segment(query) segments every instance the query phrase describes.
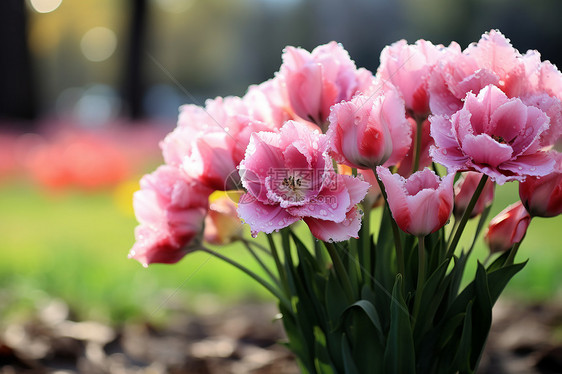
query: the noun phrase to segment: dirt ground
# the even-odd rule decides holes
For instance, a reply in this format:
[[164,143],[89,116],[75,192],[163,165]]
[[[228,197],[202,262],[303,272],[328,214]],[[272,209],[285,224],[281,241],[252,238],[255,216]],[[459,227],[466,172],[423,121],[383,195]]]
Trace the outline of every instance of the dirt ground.
[[[114,328],[95,322],[78,322],[70,320],[67,306],[59,301],[52,301],[36,317],[26,323],[5,325],[0,332],[0,374],[25,373],[44,373],[67,374],[73,373],[100,374],[108,373],[125,374],[141,373],[152,374],[168,373],[177,374],[299,374],[298,368],[291,355],[279,342],[284,338],[281,322],[272,320],[277,313],[274,304],[245,304],[199,316],[180,313],[171,319],[166,327],[156,327],[150,324],[132,323]],[[525,305],[500,300],[494,310],[494,323],[479,372],[483,374],[508,374],[562,373],[562,306],[549,304]]]

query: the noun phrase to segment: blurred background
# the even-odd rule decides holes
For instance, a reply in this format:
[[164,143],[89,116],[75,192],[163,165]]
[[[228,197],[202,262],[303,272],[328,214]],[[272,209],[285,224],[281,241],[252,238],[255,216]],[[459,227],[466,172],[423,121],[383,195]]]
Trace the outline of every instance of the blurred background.
[[[281,52],[287,44],[309,49],[332,40],[341,42],[358,65],[376,71],[383,46],[403,38],[411,42],[421,38],[444,44],[456,41],[464,47],[492,28],[500,29],[522,53],[533,48],[560,67],[562,63],[561,1],[555,0],[459,0],[345,0],[1,0],[0,5],[0,239],[0,325],[27,318],[56,300],[69,306],[76,319],[92,319],[116,324],[132,320],[164,320],[169,310],[176,308],[205,308],[248,300],[271,300],[255,284],[235,270],[197,252],[173,266],[156,265],[146,269],[127,257],[136,223],[131,206],[131,197],[140,177],[163,162],[157,144],[175,125],[179,105],[186,103],[203,104],[206,98],[243,94],[248,86],[271,78],[281,65]],[[556,234],[562,225],[562,217],[549,220],[534,220],[519,258],[531,257],[528,266],[511,284],[507,295],[516,300],[532,301],[562,298],[562,243]],[[517,185],[512,183],[499,189],[492,216],[517,199]],[[480,260],[487,255],[482,243],[477,248]]]

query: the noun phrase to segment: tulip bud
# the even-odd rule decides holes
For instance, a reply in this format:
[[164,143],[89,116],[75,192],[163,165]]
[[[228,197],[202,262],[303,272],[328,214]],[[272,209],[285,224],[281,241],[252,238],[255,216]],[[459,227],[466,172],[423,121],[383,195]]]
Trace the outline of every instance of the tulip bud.
[[517,202],[509,206],[491,220],[486,233],[484,239],[489,248],[492,253],[501,252],[508,250],[515,244],[520,242],[525,236],[531,217],[521,202]]
[[555,158],[558,162],[555,166],[555,170],[550,174],[540,178],[536,177],[528,176],[524,182],[520,183],[519,188],[519,192],[520,198],[527,210],[532,216],[547,217],[553,217],[562,213],[562,153],[555,153]]
[[378,166],[376,170],[385,187],[389,206],[395,221],[401,230],[416,236],[424,236],[436,231],[445,225],[451,214],[453,206],[453,184],[454,174],[449,174],[441,180],[434,172],[427,168],[414,174],[407,179],[397,174],[393,174],[386,168]]
[[[462,174],[459,180],[455,184],[454,189],[455,195],[454,216],[458,219],[463,215],[471,200],[483,174],[471,171]],[[473,218],[481,214],[486,208],[492,204],[494,197],[494,183],[488,179],[471,213],[470,218]]]

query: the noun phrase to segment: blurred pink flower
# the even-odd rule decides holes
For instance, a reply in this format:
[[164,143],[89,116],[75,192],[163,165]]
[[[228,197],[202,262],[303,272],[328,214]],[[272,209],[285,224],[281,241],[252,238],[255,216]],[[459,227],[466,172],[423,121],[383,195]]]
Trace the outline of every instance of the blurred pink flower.
[[133,202],[136,216],[140,224],[135,229],[136,242],[130,252],[129,257],[137,260],[146,266],[152,263],[175,263],[190,251],[189,245],[195,237],[203,231],[203,224],[208,205],[208,198],[210,191],[195,181],[191,180],[179,169],[173,166],[163,165],[151,174],[146,175],[140,180],[141,190],[134,193]]
[[259,232],[271,233],[302,219],[307,223],[317,238],[323,240],[341,241],[357,235],[362,215],[354,208],[363,198],[367,192],[369,184],[356,178],[334,173],[332,160],[328,154],[328,144],[327,137],[299,122],[289,121],[281,128],[280,133],[262,132],[252,135],[245,157],[240,166],[241,181],[248,192],[242,196],[238,206],[239,216],[249,225],[254,236]]
[[222,196],[211,202],[207,216],[205,219],[205,227],[203,236],[205,241],[211,244],[218,245],[223,245],[228,244],[242,237],[243,231],[242,223],[237,213],[237,207],[233,200],[227,196]]
[[[457,219],[461,218],[469,204],[481,179],[482,175],[481,173],[469,171],[462,174],[454,186],[455,199],[454,208],[454,215]],[[494,197],[494,190],[495,184],[489,179],[488,179],[471,213],[470,218],[473,218],[481,214],[486,208],[492,204]]]
[[515,244],[521,241],[525,235],[531,219],[529,214],[520,201],[509,206],[490,221],[487,231],[484,236],[485,241],[492,253],[501,252],[508,250]]
[[181,106],[177,128],[164,139],[161,143],[164,158],[167,164],[183,168],[188,175],[215,190],[222,190],[239,189],[239,178],[236,168],[243,157],[251,135],[255,131],[272,130],[267,124],[251,118],[249,109],[243,101],[237,97],[219,98],[212,100],[207,100],[205,108],[192,105]]
[[357,69],[354,63],[341,45],[333,42],[316,47],[311,53],[301,48],[286,47],[283,54],[283,63],[280,69],[279,76],[285,81],[291,106],[297,116],[315,123],[323,129],[331,108],[331,106],[344,100],[349,100],[358,92],[366,88],[371,84],[372,74],[364,69]]
[[519,195],[523,204],[532,216],[547,217],[553,217],[562,214],[562,153],[555,152],[554,158],[556,162],[553,172],[543,177],[529,177],[519,185]]
[[412,174],[407,180],[397,174],[392,174],[388,168],[378,166],[376,170],[385,187],[389,206],[395,221],[403,231],[416,236],[424,236],[436,231],[445,225],[451,215],[454,200],[453,187],[454,173],[448,175],[441,180],[434,172],[427,168]]
[[330,140],[332,156],[340,163],[360,169],[371,169],[379,165],[395,165],[405,156],[411,143],[411,127],[405,115],[404,102],[395,87],[378,90],[377,95],[367,96],[359,94],[349,101],[342,102],[333,106],[329,118],[329,128],[327,134]]
[[414,44],[410,46],[405,40],[401,40],[383,48],[380,58],[380,65],[377,71],[377,77],[385,81],[389,81],[396,86],[401,93],[405,101],[407,109],[412,116],[425,117],[429,114],[429,105],[428,80],[435,64],[443,57],[445,49],[442,45],[436,46],[429,41],[419,40]]
[[288,94],[285,88],[285,83],[281,76],[278,76],[258,85],[254,85],[250,86],[247,93],[242,99],[248,108],[250,117],[264,123],[271,128],[272,131],[280,129],[286,121],[295,119],[295,116],[290,106]]
[[554,162],[547,152],[541,150],[540,135],[549,128],[549,117],[538,108],[526,105],[518,98],[509,99],[497,86],[489,85],[480,91],[477,96],[469,92],[462,108],[451,117],[442,115],[430,117],[431,133],[436,145],[430,150],[434,160],[446,166],[450,172],[468,170],[476,171],[486,174],[494,181],[499,184],[515,180],[523,181],[527,175],[542,176],[551,172]]

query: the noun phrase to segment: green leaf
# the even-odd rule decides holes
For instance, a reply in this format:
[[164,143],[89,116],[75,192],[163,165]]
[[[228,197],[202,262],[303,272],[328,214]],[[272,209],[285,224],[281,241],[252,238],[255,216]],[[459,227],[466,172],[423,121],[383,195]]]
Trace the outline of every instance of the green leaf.
[[314,325],[313,332],[314,330],[315,341],[314,345],[315,349],[315,366],[318,373],[325,374],[336,374],[337,372],[332,363],[328,351],[326,342],[326,338],[323,332],[320,327]]
[[347,338],[345,332],[341,338],[342,356],[343,358],[344,370],[346,374],[360,374],[355,364]]
[[490,329],[492,321],[492,304],[488,287],[488,281],[486,271],[482,264],[478,263],[475,281],[475,302],[473,306],[473,313],[472,344],[471,342],[472,349],[470,359],[471,368],[476,369]]
[[419,312],[417,320],[415,323],[414,336],[417,343],[423,335],[433,324],[436,312],[442,300],[444,293],[446,292],[449,279],[444,279],[444,278],[451,259],[445,260],[429,278],[425,284],[422,293],[421,305],[423,306]]
[[382,338],[384,335],[381,323],[376,309],[370,301],[366,300],[359,300],[345,309],[340,318],[340,324],[344,323],[345,319],[347,318],[347,314],[351,312],[355,307],[363,311],[372,323],[372,324],[380,334],[379,337],[382,344]]
[[488,275],[488,281],[489,289],[492,305],[494,305],[503,290],[511,278],[521,270],[522,270],[527,263],[527,260],[526,262],[510,265],[502,268],[491,272]]
[[387,373],[402,374],[408,374],[415,373],[415,351],[411,328],[409,311],[404,301],[402,293],[402,276],[398,274],[393,288],[390,315],[391,320],[384,357],[385,363],[385,369]]
[[458,372],[461,374],[469,374],[473,372],[470,366],[471,339],[472,337],[472,309],[473,303],[471,300],[468,304],[465,315],[462,333],[458,347],[452,363],[447,373],[454,373]]

